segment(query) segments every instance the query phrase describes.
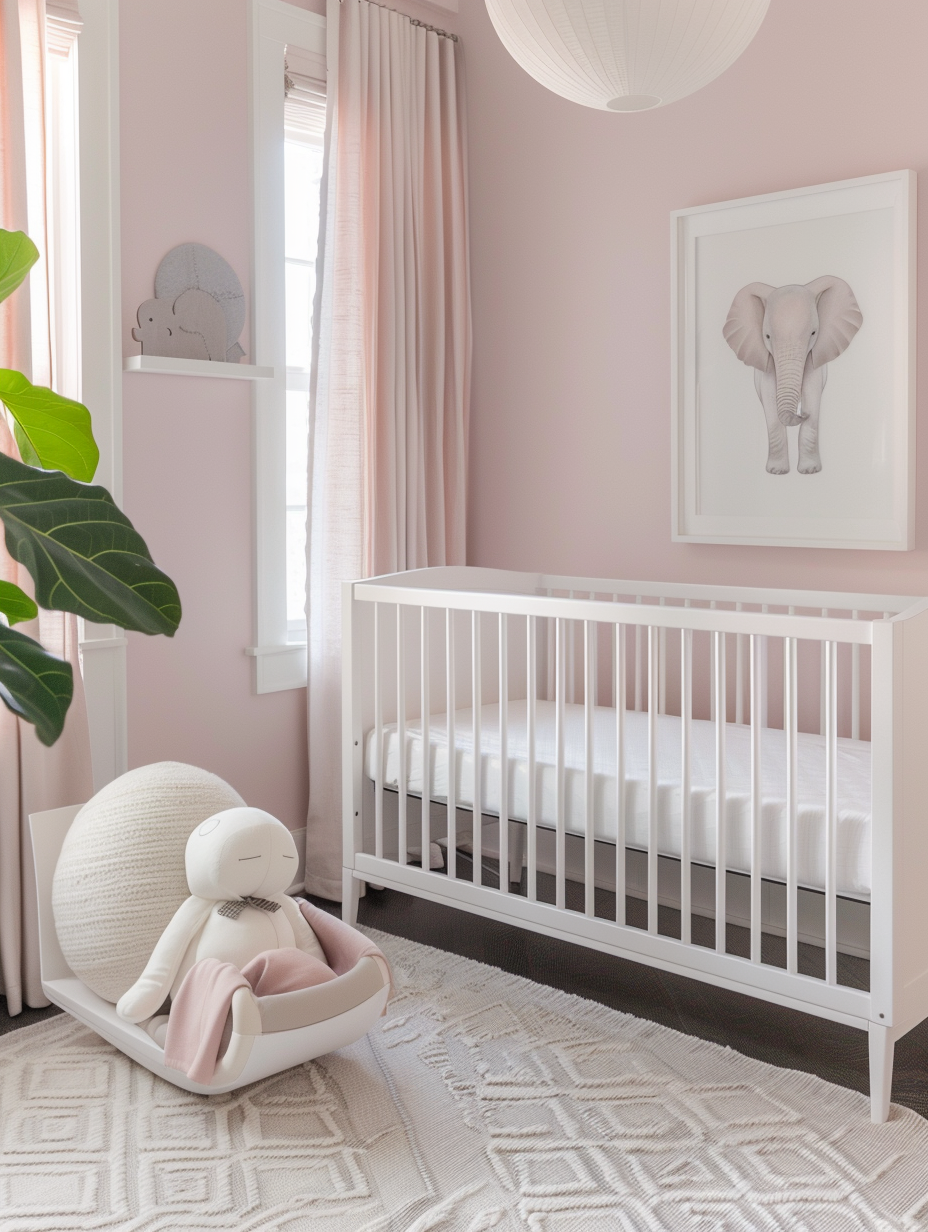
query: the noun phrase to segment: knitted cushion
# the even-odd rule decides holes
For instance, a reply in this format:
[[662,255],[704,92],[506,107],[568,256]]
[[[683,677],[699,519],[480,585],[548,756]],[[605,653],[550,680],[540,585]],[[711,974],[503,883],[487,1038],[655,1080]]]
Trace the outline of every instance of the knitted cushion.
[[176,910],[189,896],[184,863],[186,841],[194,828],[216,812],[245,804],[234,789],[215,775],[183,763],[161,762],[132,770],[104,787],[79,811],[66,836],[54,876],[52,902],[59,943],[72,972],[97,994],[114,1004],[142,973],[155,945]]

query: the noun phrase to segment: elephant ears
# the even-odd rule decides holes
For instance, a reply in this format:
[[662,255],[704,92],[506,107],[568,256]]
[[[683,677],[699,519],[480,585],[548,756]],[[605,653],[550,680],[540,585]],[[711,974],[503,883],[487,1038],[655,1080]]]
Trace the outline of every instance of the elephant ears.
[[768,284],[757,282],[747,285],[737,292],[723,328],[723,335],[739,359],[744,363],[763,372],[773,360],[763,341],[763,324],[767,298],[774,288]]
[[810,353],[813,368],[818,368],[838,357],[851,342],[863,323],[863,316],[850,285],[843,279],[833,276],[823,276],[807,284],[807,288],[815,296],[819,321],[818,338]]

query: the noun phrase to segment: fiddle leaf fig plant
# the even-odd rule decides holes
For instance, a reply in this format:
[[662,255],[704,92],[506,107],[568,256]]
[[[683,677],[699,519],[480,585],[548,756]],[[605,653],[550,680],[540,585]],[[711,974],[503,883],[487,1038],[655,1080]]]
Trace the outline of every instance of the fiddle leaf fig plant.
[[14,419],[14,434],[22,460],[30,466],[61,470],[76,479],[88,482],[92,479],[99,461],[99,451],[92,433],[90,413],[82,404],[57,394],[47,388],[33,386],[20,372],[0,368],[0,400]]
[[[33,578],[36,602],[10,581],[0,581],[0,698],[10,710],[35,726],[39,740],[50,746],[60,736],[74,690],[71,665],[49,653],[37,641],[11,626],[36,618],[39,608],[73,613],[85,619],[143,633],[173,635],[181,620],[181,604],[175,584],[156,566],[145,543],[105,488],[91,483],[99,458],[88,408],[47,388],[35,386],[15,370],[0,369],[0,401],[11,422],[22,462],[0,452],[0,513],[7,551]],[[25,233],[0,230],[0,300],[7,298],[23,281],[39,254]]]

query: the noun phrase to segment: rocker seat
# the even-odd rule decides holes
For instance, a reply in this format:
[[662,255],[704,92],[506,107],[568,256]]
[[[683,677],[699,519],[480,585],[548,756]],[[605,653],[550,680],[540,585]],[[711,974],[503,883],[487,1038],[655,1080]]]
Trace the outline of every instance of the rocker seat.
[[209,1085],[200,1084],[164,1064],[164,1050],[138,1025],[127,1023],[117,1015],[115,1006],[88,988],[69,968],[58,941],[52,908],[52,886],[56,864],[69,827],[81,808],[77,805],[30,815],[38,904],[41,979],[46,997],[134,1060],[173,1085],[197,1094],[218,1094],[231,1091],[353,1043],[367,1033],[383,1013],[390,991],[389,972],[384,962],[372,956],[362,957],[349,971],[317,987],[258,998],[247,989],[238,989],[232,999],[232,1036]]

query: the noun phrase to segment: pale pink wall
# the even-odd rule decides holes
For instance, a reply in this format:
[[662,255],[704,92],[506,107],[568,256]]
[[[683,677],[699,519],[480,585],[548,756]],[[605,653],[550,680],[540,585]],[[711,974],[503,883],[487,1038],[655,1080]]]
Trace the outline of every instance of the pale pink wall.
[[[227,778],[250,803],[277,814],[291,829],[305,825],[307,786],[305,689],[255,696],[252,663],[243,650],[253,644],[253,543],[250,385],[245,382],[129,374],[124,377],[124,505],[161,565],[178,583],[184,607],[184,619],[174,640],[129,635],[129,750],[131,767],[168,757],[201,765]],[[215,248],[233,265],[249,295],[250,255],[250,186],[248,157],[247,14],[246,0],[120,0],[122,263],[124,353],[138,353],[130,333],[138,303],[152,295],[154,273],[163,255],[178,243],[197,240]],[[453,30],[455,15],[410,0],[393,6]],[[325,0],[294,0],[301,7],[325,14]]]
[[[608,576],[928,593],[928,502],[919,500],[917,550],[909,553],[776,549],[670,543],[670,325],[669,213],[672,209],[901,168],[928,169],[928,6],[921,0],[876,5],[867,0],[775,0],[752,46],[724,76],[690,98],[646,114],[614,115],[586,109],[550,94],[519,69],[499,43],[480,0],[463,0],[459,26],[466,55],[469,101],[475,352],[471,478],[471,563]],[[928,180],[921,184],[919,288],[928,290]],[[928,481],[928,431],[922,430],[918,462],[921,492]],[[923,382],[918,417],[923,430],[928,383]],[[919,360],[927,359],[924,329],[920,331]]]
[[[686,101],[639,116],[606,115],[575,106],[543,90],[514,64],[496,39],[481,0],[463,0],[459,16],[409,2],[409,11],[463,35],[469,92],[475,343],[470,559],[475,563],[606,575],[928,592],[928,517],[920,501],[917,550],[907,554],[673,545],[670,541],[669,212],[675,208],[891,169],[928,167],[927,5],[918,0],[875,6],[866,0],[776,0],[753,45],[726,75]],[[130,637],[130,756],[133,766],[166,756],[199,763],[230,779],[249,800],[299,827],[305,812],[304,694],[298,691],[256,697],[243,647],[253,644],[250,418],[249,388],[235,382],[129,375],[124,379],[125,503],[159,561],[180,585],[186,617],[174,641]],[[135,306],[150,294],[157,261],[177,242],[200,239],[221,251],[249,284],[245,0],[122,0],[121,17],[122,249],[126,351]],[[928,278],[928,244],[924,242],[919,285]],[[924,474],[928,436],[923,431],[918,461]]]
[[[255,696],[252,683],[253,663],[243,652],[253,643],[253,549],[250,384],[236,381],[128,374],[124,378],[125,506],[161,566],[178,582],[184,608],[183,624],[173,640],[129,635],[129,734],[131,766],[168,758],[200,764],[229,780],[249,802],[271,811],[293,829],[306,823],[305,690]],[[250,265],[247,112],[246,7],[244,0],[125,0],[120,4],[122,277],[125,354],[138,353],[129,333],[137,304],[153,294],[153,275],[162,255],[179,242],[199,241],[214,247],[233,265],[248,293]]]

